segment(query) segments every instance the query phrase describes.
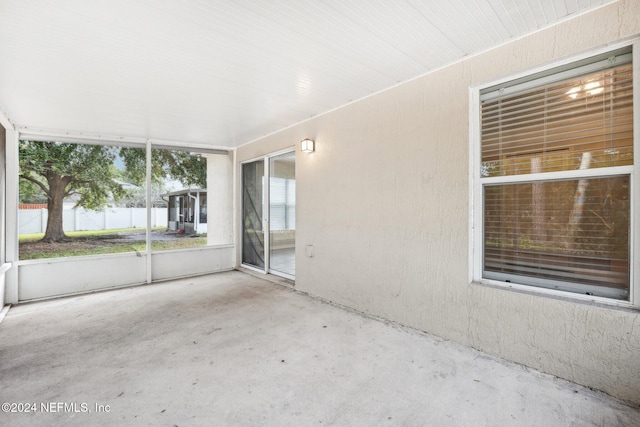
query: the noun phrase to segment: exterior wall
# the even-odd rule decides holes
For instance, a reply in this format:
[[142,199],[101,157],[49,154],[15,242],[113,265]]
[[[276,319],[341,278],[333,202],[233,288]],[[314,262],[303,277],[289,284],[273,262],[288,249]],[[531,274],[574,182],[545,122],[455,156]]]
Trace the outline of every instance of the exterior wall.
[[136,257],[135,253],[102,255],[99,259],[92,257],[74,257],[53,259],[44,261],[40,260],[26,261],[21,262],[18,272],[20,285],[19,290],[19,301],[26,301],[34,299],[73,294],[146,283],[147,253]]
[[221,245],[232,244],[234,239],[233,230],[233,163],[234,153],[231,152],[227,155],[211,154],[207,155],[207,184],[208,194],[207,245]]
[[[19,270],[20,292],[19,300],[22,301],[81,293],[146,283],[148,254],[136,254],[127,253],[102,255],[98,260],[94,257],[74,257],[45,260],[22,261]],[[151,255],[152,281],[156,281],[229,270],[233,268],[233,245],[206,247],[173,251],[160,251]]]
[[168,251],[161,251],[157,252],[152,255],[152,281],[164,280],[230,270],[234,268],[234,255],[235,247],[232,245],[217,245],[190,249],[186,250]]
[[[460,62],[239,148],[237,152],[237,163],[297,144],[296,174],[297,186],[296,288],[367,313],[402,323],[603,391],[620,398],[640,404],[640,312],[469,284],[470,205],[469,154],[469,87],[491,81],[640,34],[640,1],[632,0],[617,2]],[[316,140],[316,153],[300,153],[299,141],[308,137]],[[306,257],[305,246],[313,245],[313,257]],[[240,207],[240,192],[236,192],[236,204]]]

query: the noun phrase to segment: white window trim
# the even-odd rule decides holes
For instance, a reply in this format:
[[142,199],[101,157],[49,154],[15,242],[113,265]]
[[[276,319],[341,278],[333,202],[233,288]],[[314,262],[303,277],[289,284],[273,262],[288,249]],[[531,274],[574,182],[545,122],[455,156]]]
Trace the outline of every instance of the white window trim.
[[[470,283],[566,299],[599,303],[606,305],[631,308],[640,308],[640,232],[640,165],[640,38],[614,44],[500,79],[470,87],[469,92],[470,107],[469,112],[469,189],[470,211],[469,232],[470,237],[469,254],[469,277]],[[623,48],[631,45],[633,50],[634,142],[634,166],[615,167],[615,175],[630,174],[630,182],[630,278],[629,301],[620,300],[514,283],[510,283],[483,278],[483,186],[481,172],[480,92],[484,89],[539,73],[554,68],[571,64],[587,58]],[[513,177],[496,177],[491,179],[491,183],[505,183],[524,180],[542,180],[586,176],[603,176],[612,175],[613,168],[603,168],[599,170],[579,171],[565,171]]]

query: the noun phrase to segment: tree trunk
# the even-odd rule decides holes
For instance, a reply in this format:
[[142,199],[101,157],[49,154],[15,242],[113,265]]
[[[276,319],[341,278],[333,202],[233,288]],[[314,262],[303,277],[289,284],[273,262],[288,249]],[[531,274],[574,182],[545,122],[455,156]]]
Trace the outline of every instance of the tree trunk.
[[46,242],[59,242],[65,240],[66,236],[63,229],[63,205],[65,194],[65,189],[69,182],[69,179],[64,179],[58,175],[53,174],[48,177],[49,191],[47,206],[48,211],[47,226],[45,234],[42,240]]
[[[580,224],[582,217],[586,193],[589,183],[588,179],[583,179],[579,180],[574,199],[573,209],[569,218],[569,223],[574,231]],[[583,152],[581,163],[579,168],[580,170],[589,169],[591,161],[591,152]]]
[[[532,218],[533,232],[531,238],[534,245],[539,246],[543,245],[546,241],[546,226],[545,209],[544,186],[543,182],[532,182]],[[542,157],[531,157],[531,173],[536,174],[542,172]]]

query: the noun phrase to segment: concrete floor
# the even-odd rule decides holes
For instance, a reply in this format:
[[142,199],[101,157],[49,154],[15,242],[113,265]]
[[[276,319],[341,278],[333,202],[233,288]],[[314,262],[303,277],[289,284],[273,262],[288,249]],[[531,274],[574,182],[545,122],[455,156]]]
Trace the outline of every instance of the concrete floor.
[[219,274],[17,306],[10,310],[0,325],[0,402],[35,403],[36,413],[0,413],[0,425],[24,426],[51,425],[255,426],[259,425],[424,426],[640,426],[640,411],[599,393],[428,335],[353,313],[241,272]]

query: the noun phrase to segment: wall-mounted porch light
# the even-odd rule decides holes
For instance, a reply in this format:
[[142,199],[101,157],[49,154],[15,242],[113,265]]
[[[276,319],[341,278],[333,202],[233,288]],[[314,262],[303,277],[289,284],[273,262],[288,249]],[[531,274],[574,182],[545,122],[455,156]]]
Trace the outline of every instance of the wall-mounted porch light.
[[310,153],[315,151],[315,142],[312,140],[307,138],[301,141],[301,148],[302,152]]

